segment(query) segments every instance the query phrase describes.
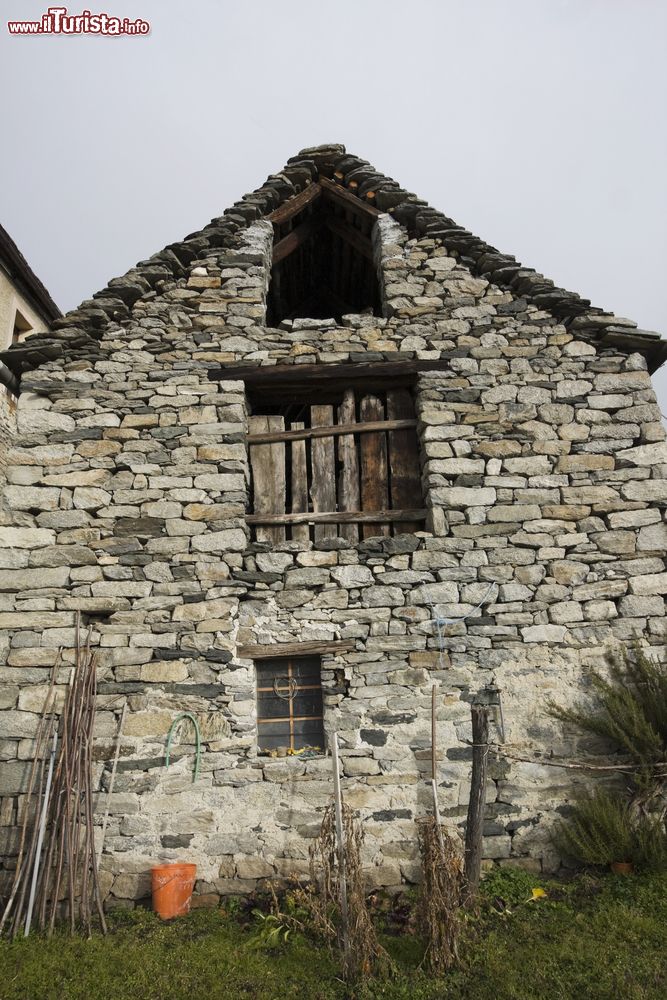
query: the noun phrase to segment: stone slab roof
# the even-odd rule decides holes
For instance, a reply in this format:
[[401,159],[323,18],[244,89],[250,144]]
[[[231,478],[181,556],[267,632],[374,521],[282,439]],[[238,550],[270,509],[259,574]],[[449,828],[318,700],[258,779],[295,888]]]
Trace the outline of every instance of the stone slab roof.
[[18,290],[32,305],[47,323],[51,322],[61,317],[61,311],[51,297],[47,289],[33,271],[25,258],[6,230],[0,224],[0,265],[7,273]]
[[474,275],[479,275],[548,312],[579,337],[600,347],[644,354],[651,374],[667,359],[667,343],[655,332],[638,329],[636,324],[591,305],[590,301],[555,285],[553,281],[493,247],[381,173],[366,160],[347,153],[343,145],[333,144],[306,148],[291,158],[280,172],[269,176],[261,187],[246,195],[203,228],[172,244],[136,266],[64,316],[55,319],[49,332],[31,337],[28,344],[16,345],[0,354],[0,381],[17,391],[22,373],[56,357],[91,358],[109,322],[124,323],[129,319],[132,305],[145,294],[160,290],[161,282],[185,277],[191,264],[214,252],[236,247],[242,231],[322,176],[330,177],[360,199],[389,214],[413,236],[429,236],[453,253]]

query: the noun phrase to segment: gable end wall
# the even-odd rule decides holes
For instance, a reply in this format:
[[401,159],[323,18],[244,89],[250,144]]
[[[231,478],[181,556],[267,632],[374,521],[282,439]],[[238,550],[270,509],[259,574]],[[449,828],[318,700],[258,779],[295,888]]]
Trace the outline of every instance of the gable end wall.
[[[322,657],[326,728],[340,731],[346,800],[365,820],[365,863],[372,883],[393,886],[418,875],[415,820],[429,808],[431,686],[436,683],[441,811],[459,829],[466,813],[470,769],[469,702],[493,681],[502,691],[506,740],[517,757],[579,755],[593,749],[545,715],[546,702],[586,698],[585,671],[638,636],[664,653],[666,449],[660,416],[643,357],[595,350],[534,305],[472,274],[432,238],[412,238],[387,216],[377,226],[376,252],[386,306],[386,317],[346,317],[343,325],[273,330],[262,327],[270,266],[271,226],[263,221],[248,228],[240,245],[193,262],[187,278],[168,280],[136,301],[124,323],[109,322],[94,357],[52,361],[24,377],[15,441],[5,456],[4,512],[0,526],[0,626],[2,633],[1,836],[8,869],[16,850],[16,817],[33,749],[32,738],[58,648],[65,648],[58,683],[63,692],[73,654],[75,614],[81,611],[99,653],[96,780],[106,784],[122,704],[129,706],[102,865],[110,902],[145,897],[152,864],[186,857],[199,865],[198,891],[211,895],[250,890],[260,878],[307,872],[308,848],[331,792],[330,761],[257,758],[253,664],[237,652],[246,643],[349,640],[355,649]],[[211,381],[208,369],[234,364],[330,364],[404,358],[448,359],[447,371],[420,374],[415,392],[428,532],[353,545],[290,543],[274,548],[250,542],[244,517],[248,508],[247,409],[242,381]],[[484,857],[548,871],[560,863],[547,834],[557,812],[587,776],[503,757],[491,765]],[[164,770],[164,740],[172,719],[183,710],[197,714],[205,743],[200,780],[193,786],[188,752]],[[440,652],[432,618],[436,614],[467,619],[446,629]]]

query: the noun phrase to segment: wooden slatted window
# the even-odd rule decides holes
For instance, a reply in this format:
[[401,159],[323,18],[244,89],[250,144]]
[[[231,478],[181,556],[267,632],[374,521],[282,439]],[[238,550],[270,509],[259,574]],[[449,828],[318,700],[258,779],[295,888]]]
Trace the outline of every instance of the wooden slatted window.
[[419,450],[412,394],[407,386],[336,389],[323,390],[317,404],[290,391],[283,396],[291,401],[280,405],[274,399],[252,398],[248,441],[252,480],[253,509],[247,520],[252,525],[256,540],[278,544],[287,540],[308,541],[341,536],[353,543],[365,538],[421,530],[427,512],[422,507]]
[[312,750],[322,752],[324,747],[323,706],[321,682],[321,666],[319,656],[266,659],[256,663],[258,742],[259,752]]

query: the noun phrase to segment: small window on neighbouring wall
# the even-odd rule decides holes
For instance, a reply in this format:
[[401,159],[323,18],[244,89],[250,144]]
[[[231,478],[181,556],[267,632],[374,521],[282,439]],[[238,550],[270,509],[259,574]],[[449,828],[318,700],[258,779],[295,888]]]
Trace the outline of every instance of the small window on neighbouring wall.
[[321,681],[321,667],[319,657],[295,657],[262,660],[256,663],[257,699],[258,747],[259,754],[286,755],[301,751],[324,752],[323,707]]
[[25,339],[32,330],[32,327],[26,318],[17,309],[15,316],[12,334],[12,344],[20,342]]

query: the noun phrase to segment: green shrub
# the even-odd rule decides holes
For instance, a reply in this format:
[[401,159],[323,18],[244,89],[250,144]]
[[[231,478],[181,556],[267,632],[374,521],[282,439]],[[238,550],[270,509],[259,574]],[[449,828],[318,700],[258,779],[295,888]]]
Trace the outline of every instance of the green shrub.
[[577,801],[568,820],[560,824],[555,833],[554,840],[562,853],[585,864],[604,865],[614,862],[630,862],[641,868],[660,870],[667,865],[667,836],[663,818],[637,812],[622,793],[600,788]]
[[598,702],[597,709],[566,708],[550,702],[548,711],[555,717],[608,740],[631,766],[622,768],[632,785],[625,794],[601,789],[581,798],[576,804],[568,821],[560,824],[554,835],[556,846],[566,855],[587,864],[606,864],[616,861],[628,861],[646,869],[658,871],[667,869],[667,837],[664,790],[667,777],[667,665],[646,655],[638,644],[619,659],[611,661],[609,679],[592,670],[590,677]]
[[667,665],[649,657],[637,644],[619,660],[614,660],[610,666],[610,676],[608,680],[596,671],[591,671],[590,679],[598,701],[598,710],[566,708],[550,702],[549,711],[554,717],[577,726],[584,731],[595,733],[609,741],[637,767],[631,776],[639,794],[650,798],[667,775]]
[[636,830],[638,841],[638,864],[647,871],[660,872],[667,871],[667,827],[663,816],[639,815]]

